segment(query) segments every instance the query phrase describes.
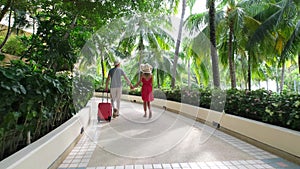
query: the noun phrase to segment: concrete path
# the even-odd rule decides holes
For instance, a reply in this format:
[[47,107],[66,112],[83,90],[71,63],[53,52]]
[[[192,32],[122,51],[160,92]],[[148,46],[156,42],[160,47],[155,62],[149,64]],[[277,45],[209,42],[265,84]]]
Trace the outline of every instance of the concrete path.
[[300,166],[285,160],[222,132],[216,129],[182,116],[153,106],[153,115],[151,119],[143,117],[143,108],[141,104],[122,101],[121,105],[120,116],[114,119],[110,122],[98,122],[96,114],[97,108],[98,98],[93,98],[94,103],[92,109],[96,113],[92,119],[90,127],[85,131],[84,135],[76,146],[59,167],[59,169],[73,168],[86,169],[164,169],[175,169],[186,168],[186,169],[219,168],[300,168]]

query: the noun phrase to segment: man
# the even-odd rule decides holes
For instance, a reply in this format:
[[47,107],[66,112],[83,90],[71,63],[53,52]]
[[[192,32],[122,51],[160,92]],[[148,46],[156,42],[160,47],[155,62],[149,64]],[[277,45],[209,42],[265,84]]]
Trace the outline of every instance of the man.
[[[110,87],[111,101],[113,108],[113,116],[114,118],[118,116],[119,116],[120,104],[121,97],[122,93],[122,85],[121,76],[123,76],[127,82],[128,86],[129,84],[131,88],[133,87],[130,81],[127,77],[125,73],[120,67],[120,63],[117,59],[114,63],[114,68],[110,69],[107,77],[105,90],[108,91],[108,85],[110,81]],[[116,102],[116,106],[115,104]]]

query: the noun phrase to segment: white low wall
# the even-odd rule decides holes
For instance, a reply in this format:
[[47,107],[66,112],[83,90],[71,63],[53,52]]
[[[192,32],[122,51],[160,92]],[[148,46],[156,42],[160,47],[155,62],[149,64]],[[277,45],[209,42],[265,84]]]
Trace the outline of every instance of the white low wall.
[[76,115],[66,122],[54,130],[43,137],[10,156],[0,162],[0,168],[3,169],[45,169],[50,167],[68,148],[76,139],[80,136],[82,128],[86,128],[88,126],[90,114],[90,106],[88,106],[79,111]]
[[[268,124],[228,114],[222,113],[207,109],[196,107],[194,106],[176,102],[163,100],[159,99],[155,99],[152,105],[161,107],[165,106],[169,110],[185,115],[189,116],[203,122],[210,123],[217,122],[221,127],[247,137],[275,148],[300,158],[300,145],[299,147],[300,139],[300,132]],[[139,96],[135,96],[123,95],[122,99],[130,101],[142,102],[141,97]]]
[[240,117],[227,114],[222,118],[220,125],[225,128],[253,139],[265,144],[269,145],[280,150],[287,152],[298,157],[300,157],[300,145],[299,147],[300,139],[300,132],[268,124],[252,120],[247,119]]

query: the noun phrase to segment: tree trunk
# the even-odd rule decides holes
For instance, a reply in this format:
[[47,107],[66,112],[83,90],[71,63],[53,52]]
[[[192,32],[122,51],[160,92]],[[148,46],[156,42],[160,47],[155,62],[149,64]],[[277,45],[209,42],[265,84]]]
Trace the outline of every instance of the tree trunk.
[[191,70],[190,59],[188,59],[188,87],[190,90],[191,86]]
[[251,57],[249,53],[248,58],[248,90],[251,91]]
[[212,68],[213,74],[213,83],[214,87],[219,88],[220,88],[220,76],[219,71],[218,56],[216,46],[216,40],[215,23],[215,0],[209,0],[209,23],[210,31],[211,51]]
[[138,76],[139,74],[138,78],[138,82],[140,79],[141,72],[140,69],[140,65],[141,67],[143,56],[142,58],[143,54],[144,47],[143,40],[143,36],[141,31],[140,33],[140,38],[138,46],[138,51],[140,56],[139,59]]
[[156,78],[157,82],[157,87],[160,88],[159,74],[159,70],[157,69],[156,68],[156,72],[157,80]]
[[277,75],[276,78],[276,92],[279,92],[279,83],[278,85],[279,81]]
[[77,17],[77,15],[76,15],[73,20],[70,26],[70,30],[69,28],[68,30],[64,36],[64,38],[62,39],[66,40],[70,35],[70,31],[74,29],[76,25]]
[[298,63],[299,73],[300,75],[300,53],[298,53]]
[[0,14],[0,21],[2,21],[2,19],[3,19],[5,15],[8,11],[11,5],[12,1],[13,0],[7,0],[6,4],[5,5],[1,11]]
[[7,41],[10,35],[11,24],[11,20],[12,10],[10,10],[8,24],[7,32],[5,37],[3,41],[0,45],[0,52],[1,50]]
[[176,70],[178,59],[179,52],[181,41],[182,31],[183,27],[183,23],[185,12],[186,4],[186,0],[182,0],[182,11],[180,21],[178,34],[176,44],[174,60],[173,67],[171,86],[174,90],[175,87],[176,79]]
[[233,28],[234,24],[233,26],[233,22],[234,21],[230,20],[229,27],[229,35],[228,52],[228,57],[230,73],[231,84],[231,88],[234,89],[236,88],[236,84],[235,67],[234,61],[233,48],[233,38],[234,32]]
[[283,91],[284,81],[285,65],[285,60],[283,59],[282,67],[281,74],[280,88],[280,92],[282,92]]
[[105,74],[104,61],[103,54],[104,53],[100,52],[101,58],[101,62],[102,76],[102,86],[104,86],[105,82],[104,83],[105,79]]

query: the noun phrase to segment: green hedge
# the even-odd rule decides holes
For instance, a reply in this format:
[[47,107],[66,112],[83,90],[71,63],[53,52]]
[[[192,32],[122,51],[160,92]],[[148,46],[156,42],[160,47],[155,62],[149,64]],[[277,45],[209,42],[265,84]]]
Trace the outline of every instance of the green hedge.
[[[173,90],[169,89],[154,89],[154,95],[156,98],[160,98],[179,102],[186,103],[205,108],[221,111],[224,109],[225,113],[231,114],[279,126],[287,128],[298,131],[300,131],[300,95],[295,93],[291,92],[278,93],[262,89],[250,91],[246,90],[228,90],[224,91],[216,90],[212,91],[211,89],[204,88],[196,90],[190,90],[183,88],[182,90],[178,88]],[[124,92],[134,95],[140,95],[140,90],[126,91]]]
[[0,96],[1,100],[0,105],[0,160],[12,154],[21,148],[26,146],[27,138],[27,133],[31,132],[31,142],[33,142],[59,126],[71,117],[72,117],[75,112],[72,96],[72,77],[71,79],[67,73],[57,74],[48,70],[39,68],[35,65],[26,64],[21,61],[17,60],[12,62],[12,65],[8,67],[0,67],[0,77],[1,81],[0,88]]

